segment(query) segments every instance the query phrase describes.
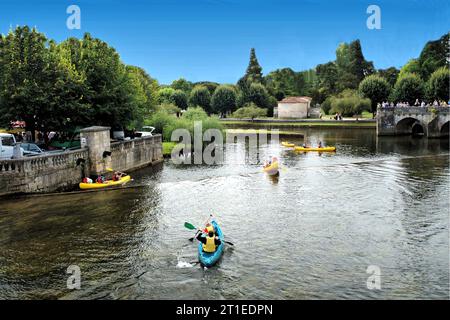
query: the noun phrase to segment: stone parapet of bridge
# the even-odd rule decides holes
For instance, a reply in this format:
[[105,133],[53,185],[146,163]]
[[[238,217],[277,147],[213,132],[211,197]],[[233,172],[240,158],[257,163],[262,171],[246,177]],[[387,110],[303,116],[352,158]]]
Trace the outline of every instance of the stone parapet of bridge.
[[378,108],[377,113],[377,136],[394,135],[405,135],[422,134],[429,138],[449,137],[450,107],[443,106],[441,107],[434,106],[420,107],[412,106],[410,107],[388,107]]

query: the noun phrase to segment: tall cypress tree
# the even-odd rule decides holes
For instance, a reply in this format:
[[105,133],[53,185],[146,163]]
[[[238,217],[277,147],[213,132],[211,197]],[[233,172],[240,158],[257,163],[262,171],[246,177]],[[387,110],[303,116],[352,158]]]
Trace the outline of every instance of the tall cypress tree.
[[251,48],[249,65],[248,65],[244,78],[248,81],[252,83],[256,82],[258,83],[263,83],[262,67],[260,66],[256,56],[255,49]]

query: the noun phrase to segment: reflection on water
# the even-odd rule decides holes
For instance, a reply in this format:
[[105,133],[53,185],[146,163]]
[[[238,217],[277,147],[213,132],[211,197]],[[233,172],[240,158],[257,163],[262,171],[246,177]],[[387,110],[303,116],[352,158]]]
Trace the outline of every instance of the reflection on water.
[[[135,181],[127,188],[110,191],[0,200],[0,298],[167,299],[227,298],[231,299],[392,298],[449,298],[449,266],[449,174],[448,141],[405,138],[377,138],[371,130],[320,130],[306,129],[303,133],[310,143],[320,140],[327,145],[337,145],[338,153],[299,153],[270,141],[259,146],[256,155],[241,144],[226,145],[225,164],[210,166],[176,166],[167,161],[160,170],[146,169],[133,174]],[[196,243],[188,241],[194,234],[182,226],[185,221],[198,225],[204,222],[210,213],[214,213],[222,225],[225,235],[236,246],[226,248],[223,258],[216,267],[204,271],[197,265]],[[380,266],[382,274],[382,291],[372,291],[366,287],[368,265]],[[81,290],[70,291],[66,287],[68,265],[79,265],[82,275]],[[277,155],[281,162],[280,176],[273,177],[263,174],[260,162]],[[293,140],[300,144],[303,139]]]

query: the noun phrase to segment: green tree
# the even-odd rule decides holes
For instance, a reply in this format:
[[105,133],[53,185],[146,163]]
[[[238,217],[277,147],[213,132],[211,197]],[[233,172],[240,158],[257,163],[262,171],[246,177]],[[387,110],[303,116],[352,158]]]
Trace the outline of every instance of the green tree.
[[151,113],[155,111],[156,107],[159,104],[157,92],[158,93],[159,86],[157,81],[149,76],[142,68],[134,66],[126,66],[132,84],[132,88],[133,92],[132,97],[134,101],[133,103],[137,106],[137,118],[133,120],[132,127],[142,127],[144,119],[148,117]]
[[295,72],[289,68],[283,68],[285,69],[280,69],[270,72],[266,77],[265,75],[264,80],[266,87],[270,94],[274,96],[279,100],[283,99],[286,96],[293,96],[304,95],[305,79],[303,74]]
[[13,120],[22,120],[26,122],[27,130],[33,131],[37,129],[44,131],[61,129],[71,121],[71,117],[77,116],[78,112],[82,109],[80,99],[82,94],[83,76],[73,69],[70,62],[56,46],[53,42],[49,43],[45,36],[35,29],[31,29],[25,26],[16,28],[0,38],[0,98],[0,116],[3,123],[8,123]]
[[364,78],[366,76],[374,73],[373,63],[365,60],[359,39],[348,44],[344,43],[339,46],[336,51],[336,63],[338,74],[338,81],[337,86],[339,91],[343,90],[347,88],[353,89],[357,89],[359,84]]
[[163,87],[165,88],[160,88],[157,93],[157,100],[159,104],[166,103],[173,103],[172,97],[176,90],[170,87]]
[[184,110],[187,109],[188,105],[188,97],[184,90],[176,89],[172,94],[171,99],[174,104],[179,108]]
[[198,86],[202,86],[207,88],[211,96],[213,94],[215,90],[219,85],[219,83],[207,81],[200,81],[202,82],[198,82],[194,83],[194,87]]
[[433,72],[442,67],[449,67],[449,62],[448,57],[450,38],[450,33],[447,33],[439,39],[435,41],[431,41],[427,42],[422,51],[418,59],[418,65],[420,66],[420,70],[419,74],[421,75],[422,79],[427,80]]
[[251,47],[250,55],[250,59],[244,78],[251,83],[262,83],[263,81],[262,67],[260,66],[256,56],[255,49]]
[[191,92],[189,99],[189,104],[194,107],[197,106],[202,107],[207,113],[211,113],[211,96],[209,90],[204,86],[195,86]]
[[[317,77],[318,81],[318,86],[322,91],[325,95],[331,95],[337,93],[338,75],[338,68],[334,62],[329,62],[325,64],[319,64],[316,68]],[[318,103],[323,102],[319,101]]]
[[399,78],[403,77],[405,74],[409,74],[413,73],[419,75],[420,75],[420,65],[418,60],[416,59],[410,59],[400,70],[398,77]]
[[397,79],[400,71],[396,68],[394,67],[390,67],[386,69],[381,69],[377,70],[377,74],[386,80],[392,88],[394,86]]
[[257,107],[264,108],[268,109],[270,107],[269,102],[269,95],[266,88],[261,84],[259,83],[252,83],[250,86],[248,94],[248,100],[249,102],[253,102]]
[[359,91],[364,98],[369,98],[371,102],[371,110],[374,115],[376,111],[377,104],[389,99],[388,98],[390,93],[390,89],[389,85],[386,80],[381,77],[377,75],[370,75],[363,80],[359,85]]
[[424,84],[422,79],[418,75],[410,73],[406,73],[399,77],[394,87],[393,93],[393,97],[395,101],[409,102],[412,106],[416,99],[423,99],[424,93]]
[[94,38],[87,32],[81,40],[72,37],[60,44],[64,48],[70,53],[70,59],[75,69],[85,77],[85,91],[81,102],[86,105],[88,109],[86,116],[89,125],[99,125],[110,126],[114,129],[118,129],[126,127],[140,116],[138,101],[143,100],[135,95],[140,95],[143,93],[136,91],[136,82],[128,71],[126,66],[121,61],[119,55],[115,50],[106,43],[98,39]]
[[426,85],[427,89],[427,93],[430,100],[437,99],[435,100],[448,102],[450,98],[450,86],[449,88],[450,80],[450,70],[446,67],[441,67],[432,73]]
[[193,84],[189,81],[183,78],[179,78],[181,79],[174,80],[171,85],[171,89],[172,88],[175,90],[180,90],[184,92],[185,92],[188,96],[193,87]]
[[222,85],[217,87],[212,97],[211,103],[213,112],[218,113],[224,113],[235,110],[236,106],[237,99],[237,95],[236,91],[232,86],[226,85]]

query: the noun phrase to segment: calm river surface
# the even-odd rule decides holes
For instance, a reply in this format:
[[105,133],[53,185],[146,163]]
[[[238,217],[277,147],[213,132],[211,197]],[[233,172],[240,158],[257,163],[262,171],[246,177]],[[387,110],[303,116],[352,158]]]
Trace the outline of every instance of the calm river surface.
[[[168,159],[160,169],[145,169],[133,174],[135,180],[126,188],[120,190],[0,200],[0,299],[22,298],[29,299],[198,299],[360,299],[449,298],[449,141],[406,138],[376,138],[374,130],[358,129],[303,129],[304,134],[313,142],[320,139],[327,145],[337,145],[337,154],[296,153],[272,141],[253,150],[240,143],[226,145],[224,165],[175,166]],[[198,264],[196,244],[187,240],[194,235],[182,226],[186,220],[194,224],[202,224],[211,212],[215,214],[228,240],[234,243],[234,247],[228,246],[221,261],[213,268],[204,271]],[[278,179],[271,178],[262,173],[260,162],[276,154],[284,167]],[[68,290],[66,269],[71,265],[78,265],[81,270],[81,290]],[[381,290],[368,290],[366,283],[368,276],[366,270],[371,264],[381,269]]]

